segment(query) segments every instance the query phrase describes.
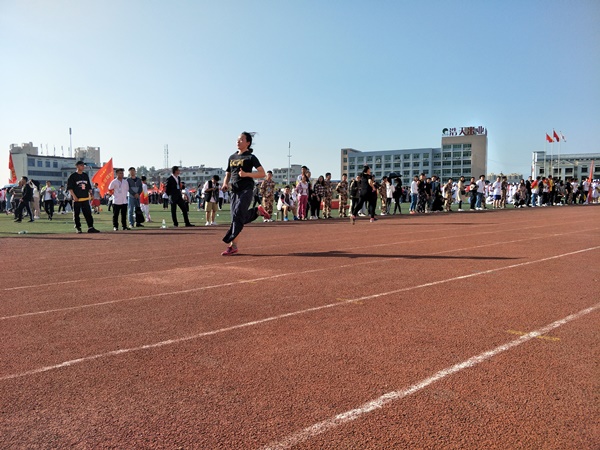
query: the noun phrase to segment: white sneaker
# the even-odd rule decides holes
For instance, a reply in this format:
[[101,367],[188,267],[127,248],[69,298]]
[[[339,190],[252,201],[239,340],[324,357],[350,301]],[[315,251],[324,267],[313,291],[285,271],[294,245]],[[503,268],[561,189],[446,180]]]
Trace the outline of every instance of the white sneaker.
[[210,226],[211,224],[212,223],[207,221],[205,224],[205,226]]
[[217,223],[213,221],[213,222],[210,223],[210,225],[214,226],[219,225]]
[[463,212],[461,211],[465,211],[462,209],[458,209],[458,211]]

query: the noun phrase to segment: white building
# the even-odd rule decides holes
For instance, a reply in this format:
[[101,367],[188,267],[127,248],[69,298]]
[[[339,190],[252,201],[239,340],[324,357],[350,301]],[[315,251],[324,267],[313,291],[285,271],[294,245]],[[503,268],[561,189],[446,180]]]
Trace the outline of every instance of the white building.
[[[49,181],[55,186],[66,185],[67,179],[76,169],[75,164],[78,159],[73,158],[45,155],[40,155],[37,148],[30,142],[19,145],[15,144],[10,145],[10,151],[18,180],[24,176],[42,183]],[[91,178],[101,166],[84,158],[83,160],[86,164],[85,170]]]
[[281,184],[285,185],[290,183],[294,184],[297,178],[301,173],[301,165],[297,164],[292,164],[289,169],[287,168],[276,168],[272,169],[273,175],[273,179],[277,184]]
[[428,176],[437,175],[444,180],[451,177],[456,179],[462,175],[468,178],[472,176],[478,177],[487,173],[487,130],[483,127],[463,127],[461,128],[444,128],[441,143],[441,148],[424,148],[395,150],[369,151],[365,152],[350,148],[341,149],[341,174],[347,173],[350,179],[363,171],[363,165],[369,165],[375,177],[379,179],[390,174],[395,174],[401,178],[404,185],[410,184],[413,176],[424,173]]
[[600,160],[600,153],[585,153],[553,155],[542,151],[532,152],[532,177],[553,175],[553,178],[567,179],[568,178],[576,178],[580,180],[588,177],[591,166],[591,162],[594,161],[595,169],[593,178],[596,179],[600,178],[600,167],[598,167]]

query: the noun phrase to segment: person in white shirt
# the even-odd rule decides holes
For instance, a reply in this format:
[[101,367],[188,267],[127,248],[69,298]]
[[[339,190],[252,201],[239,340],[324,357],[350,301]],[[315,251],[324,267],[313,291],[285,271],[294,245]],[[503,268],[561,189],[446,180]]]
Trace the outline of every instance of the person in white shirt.
[[493,194],[493,208],[495,209],[499,209],[501,205],[502,191],[502,183],[501,178],[499,175],[496,180],[493,184],[492,186]]
[[477,182],[477,192],[476,209],[478,210],[482,210],[483,208],[482,203],[484,199],[486,187],[485,180],[485,175],[480,175],[480,179]]
[[419,179],[418,176],[414,176],[410,186],[411,201],[410,208],[410,214],[416,214],[416,210],[418,198],[419,191],[418,190],[418,183]]
[[127,219],[128,199],[127,195],[129,190],[129,185],[127,181],[124,177],[124,168],[116,168],[116,178],[112,180],[109,185],[108,190],[113,197],[113,203],[112,207],[113,213],[113,230],[118,231],[118,222],[119,214],[121,217],[122,230],[130,230],[127,224]]

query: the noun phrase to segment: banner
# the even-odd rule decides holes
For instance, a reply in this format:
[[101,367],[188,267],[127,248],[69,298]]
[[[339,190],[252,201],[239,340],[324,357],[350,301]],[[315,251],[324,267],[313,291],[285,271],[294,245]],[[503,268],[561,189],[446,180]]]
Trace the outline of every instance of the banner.
[[9,162],[8,166],[10,173],[9,184],[13,184],[17,183],[17,177],[11,153],[9,153]]
[[108,187],[110,183],[114,178],[113,164],[112,157],[92,178],[92,182],[93,184],[97,183],[99,189],[102,196],[104,196],[108,190]]

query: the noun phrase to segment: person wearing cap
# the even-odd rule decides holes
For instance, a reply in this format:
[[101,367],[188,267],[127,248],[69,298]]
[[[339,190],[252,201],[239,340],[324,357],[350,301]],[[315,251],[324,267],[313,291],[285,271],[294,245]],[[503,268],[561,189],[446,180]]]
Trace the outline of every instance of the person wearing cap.
[[127,214],[128,204],[127,195],[129,188],[128,181],[124,177],[124,168],[118,168],[115,170],[116,174],[116,178],[112,180],[108,187],[108,191],[113,195],[113,204],[112,208],[113,212],[113,230],[118,231],[118,220],[120,215],[121,220],[122,230],[128,230],[132,229],[127,226]]
[[99,231],[93,227],[93,218],[90,203],[90,198],[92,191],[92,186],[88,174],[83,172],[85,165],[83,161],[77,161],[76,166],[76,171],[69,176],[67,184],[67,191],[71,194],[73,202],[73,212],[75,227],[78,233],[82,233],[80,217],[80,212],[83,212],[84,217],[88,226],[88,233],[98,233]]

